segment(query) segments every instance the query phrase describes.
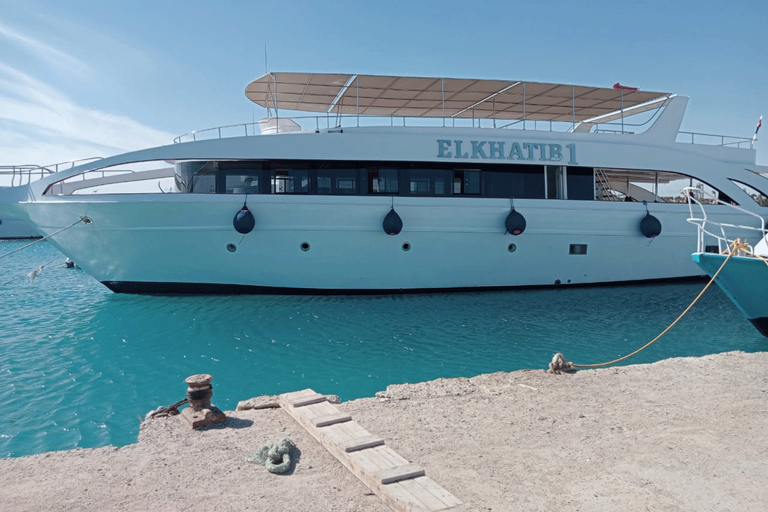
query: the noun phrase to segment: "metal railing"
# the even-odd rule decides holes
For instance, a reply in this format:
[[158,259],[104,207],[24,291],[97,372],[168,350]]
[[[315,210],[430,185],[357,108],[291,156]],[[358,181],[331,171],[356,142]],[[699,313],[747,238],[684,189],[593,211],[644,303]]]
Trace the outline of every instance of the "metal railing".
[[749,146],[752,140],[751,138],[712,134],[680,131],[677,136],[676,142],[687,142],[693,144],[705,145],[728,146],[742,147],[742,144]]
[[[365,126],[381,126],[444,127],[449,120],[451,127],[461,127],[527,130],[531,128],[536,131],[559,131],[566,132],[574,127],[572,122],[545,121],[539,120],[516,120],[499,125],[499,119],[487,118],[419,118],[403,116],[359,116],[352,114],[345,115],[329,114],[325,116],[309,116],[281,117],[280,119],[289,119],[299,124],[303,130],[337,129],[341,128]],[[174,138],[173,142],[178,143],[201,140],[246,136],[260,135],[259,122],[251,122],[210,128],[189,132]]]
[[8,183],[0,182],[0,186],[20,186],[25,185],[61,170],[68,169],[87,162],[101,159],[101,157],[91,157],[87,158],[73,160],[47,165],[26,164],[16,165],[6,165],[0,166],[0,177],[11,177]]
[[[717,239],[718,245],[718,250],[722,252],[727,250],[731,243],[735,241],[738,236],[730,236],[726,233],[736,231],[755,233],[761,238],[766,237],[766,222],[763,217],[732,203],[720,200],[716,194],[706,191],[699,187],[684,187],[681,193],[686,200],[689,210],[689,216],[686,220],[690,223],[696,225],[698,229],[697,236],[697,252],[705,252],[705,234]],[[759,227],[718,222],[709,219],[703,204],[716,204],[725,205],[734,210],[755,218],[759,223]],[[753,250],[752,245],[748,249]],[[693,211],[696,206],[696,213]]]
[[[498,124],[500,120],[489,118],[416,118],[401,116],[366,116],[329,114],[325,116],[303,116],[279,118],[289,119],[298,123],[302,130],[338,129],[348,127],[371,126],[410,126],[414,127],[427,126],[446,126],[446,121],[450,121],[451,127],[461,127],[527,130],[557,132],[569,132],[575,125],[571,122],[531,120],[504,120],[507,124]],[[174,143],[245,136],[255,136],[261,133],[258,122],[251,122],[216,127],[193,131],[173,138]],[[752,138],[682,131],[677,134],[676,142],[680,142],[703,145],[734,146],[739,148],[750,145]],[[649,123],[630,124],[625,121],[621,126],[617,123],[601,123],[595,125],[594,133],[634,134],[639,132],[635,128],[641,128]]]

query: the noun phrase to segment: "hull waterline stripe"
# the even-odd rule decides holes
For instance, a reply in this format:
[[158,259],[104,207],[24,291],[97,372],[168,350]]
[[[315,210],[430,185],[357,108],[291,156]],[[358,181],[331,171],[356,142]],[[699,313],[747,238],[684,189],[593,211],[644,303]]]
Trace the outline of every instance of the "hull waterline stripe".
[[244,295],[253,294],[276,295],[377,295],[400,294],[447,293],[495,291],[561,288],[578,288],[628,286],[667,283],[702,282],[708,278],[704,275],[646,280],[596,283],[506,286],[455,287],[437,288],[381,289],[323,289],[261,286],[214,283],[193,283],[118,281],[101,281],[104,285],[114,292],[119,293],[157,295],[185,295],[189,294],[212,295]]

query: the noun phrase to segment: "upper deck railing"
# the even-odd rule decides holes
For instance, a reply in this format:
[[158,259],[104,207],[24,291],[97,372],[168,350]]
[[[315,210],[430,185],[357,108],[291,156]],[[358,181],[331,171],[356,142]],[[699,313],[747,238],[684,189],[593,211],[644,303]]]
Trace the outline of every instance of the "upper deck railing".
[[701,133],[680,131],[675,142],[681,142],[685,143],[722,146],[732,146],[737,147],[750,146],[752,142],[751,138]]
[[86,158],[73,160],[47,165],[26,164],[16,165],[0,165],[0,186],[18,186],[25,185],[49,175],[87,162],[101,159],[101,157],[90,157]]
[[[513,121],[492,119],[418,118],[388,116],[384,117],[329,114],[325,116],[307,116],[283,117],[278,120],[290,120],[298,123],[302,131],[330,130],[364,126],[398,126],[425,127],[429,126],[448,127],[463,127],[498,129],[509,129],[560,132],[568,132],[573,130],[575,123],[534,120],[517,120]],[[258,122],[250,122],[216,127],[193,131],[174,138],[173,142],[178,143],[202,140],[262,135]],[[707,145],[742,147],[749,147],[752,138],[682,131],[677,134],[676,142]],[[623,123],[602,123],[595,126],[593,133],[635,134],[644,131],[649,124],[650,119],[640,123],[628,123],[625,118]]]

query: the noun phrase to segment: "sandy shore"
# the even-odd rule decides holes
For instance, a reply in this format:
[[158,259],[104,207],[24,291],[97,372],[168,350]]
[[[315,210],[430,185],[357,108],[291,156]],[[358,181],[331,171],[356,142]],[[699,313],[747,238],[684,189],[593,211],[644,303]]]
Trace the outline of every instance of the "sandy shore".
[[[538,370],[488,374],[468,379],[442,379],[425,383],[391,386],[377,397],[344,402],[336,406],[372,433],[382,437],[397,453],[425,468],[428,476],[454,495],[481,511],[766,511],[768,507],[768,354],[731,352],[707,357],[671,359],[656,363],[554,375]],[[175,511],[208,510],[328,511],[385,512],[388,508],[281,409],[232,411],[224,425],[192,431],[179,416],[144,422],[136,445],[85,449],[0,460],[3,477],[0,511]],[[298,461],[291,474],[275,475],[247,460],[252,451],[288,436],[298,445]]]

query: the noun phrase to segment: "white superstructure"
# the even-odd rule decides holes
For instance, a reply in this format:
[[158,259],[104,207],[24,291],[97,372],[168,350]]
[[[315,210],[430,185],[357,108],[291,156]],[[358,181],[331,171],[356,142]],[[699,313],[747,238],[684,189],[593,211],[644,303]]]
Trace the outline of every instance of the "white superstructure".
[[[15,207],[45,235],[64,230],[48,239],[88,273],[115,291],[142,293],[369,293],[591,284],[689,278],[703,273],[689,258],[697,239],[686,220],[689,209],[679,193],[684,186],[699,186],[757,215],[767,215],[768,186],[747,139],[678,133],[688,98],[660,93],[511,81],[282,73],[270,73],[252,82],[245,91],[249,98],[268,109],[271,117],[259,123],[264,132],[255,135],[255,125],[232,126],[190,133],[172,144],[111,157],[60,172],[25,186]],[[173,192],[159,184],[155,193],[104,193],[104,178],[115,168],[132,180],[174,177]],[[734,225],[750,225],[754,218],[713,203],[705,206],[709,216]],[[310,118],[280,116],[285,110],[324,113]],[[123,170],[155,163],[150,173]],[[90,193],[100,178],[99,194]]]

